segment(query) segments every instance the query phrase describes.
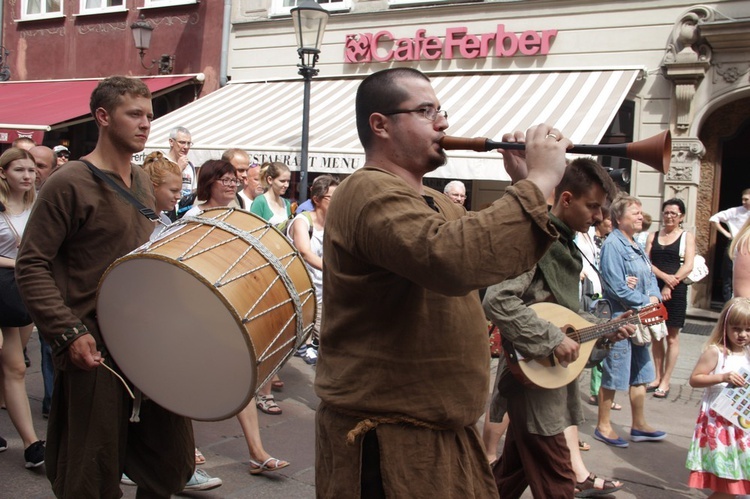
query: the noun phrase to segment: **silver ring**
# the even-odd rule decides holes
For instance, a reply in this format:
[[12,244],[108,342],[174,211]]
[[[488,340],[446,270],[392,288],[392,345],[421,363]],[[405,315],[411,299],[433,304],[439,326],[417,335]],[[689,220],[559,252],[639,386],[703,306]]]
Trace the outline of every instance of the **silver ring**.
[[556,135],[552,133],[548,133],[545,137],[545,139],[551,137],[552,137],[556,140],[559,140],[557,136],[558,135]]

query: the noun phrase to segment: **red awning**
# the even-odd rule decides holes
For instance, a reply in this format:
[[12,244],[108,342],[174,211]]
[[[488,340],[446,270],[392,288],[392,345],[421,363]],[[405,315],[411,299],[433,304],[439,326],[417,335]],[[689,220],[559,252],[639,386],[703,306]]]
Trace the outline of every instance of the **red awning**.
[[[9,143],[21,136],[30,136],[36,139],[41,137],[44,132],[91,119],[89,104],[90,95],[102,78],[88,79],[0,82],[0,143]],[[193,82],[203,80],[203,74],[144,77],[141,78],[155,96],[162,94]]]

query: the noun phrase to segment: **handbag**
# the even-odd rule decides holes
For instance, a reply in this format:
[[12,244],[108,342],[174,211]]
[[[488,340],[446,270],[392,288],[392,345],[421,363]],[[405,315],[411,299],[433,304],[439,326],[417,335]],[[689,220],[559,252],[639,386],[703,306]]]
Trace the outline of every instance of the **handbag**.
[[662,322],[657,324],[646,326],[649,330],[652,341],[660,341],[667,336],[668,332],[667,333],[667,328],[666,323]]
[[639,346],[645,346],[649,345],[652,341],[652,337],[651,332],[648,326],[645,326],[640,323],[636,325],[636,329],[634,335],[630,337],[632,344]]
[[[15,278],[15,268],[4,267],[0,269],[0,326],[5,327],[19,327],[33,323],[24,304],[17,286]],[[17,245],[20,246],[21,238],[7,215],[3,211],[2,215],[14,236],[15,236]]]
[[[690,285],[703,279],[708,275],[709,271],[703,256],[695,254],[693,264],[693,270],[682,280],[686,285]],[[685,247],[685,231],[680,237],[679,254],[681,264],[684,263]]]

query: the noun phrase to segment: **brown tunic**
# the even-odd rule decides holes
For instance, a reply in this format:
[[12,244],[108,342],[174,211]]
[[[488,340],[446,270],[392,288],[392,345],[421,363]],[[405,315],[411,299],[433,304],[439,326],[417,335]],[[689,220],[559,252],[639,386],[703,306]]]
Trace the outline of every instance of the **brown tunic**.
[[315,387],[322,402],[318,415],[316,488],[320,497],[359,497],[359,439],[356,445],[345,445],[343,438],[363,417],[393,416],[425,422],[433,430],[396,424],[377,427],[386,493],[389,497],[495,497],[497,493],[474,425],[485,409],[489,378],[489,349],[484,314],[476,290],[528,270],[545,252],[557,234],[549,221],[545,200],[533,184],[522,180],[489,208],[469,214],[442,194],[426,187],[425,194],[433,199],[437,212],[401,178],[379,169],[364,168],[347,179],[335,192],[326,222],[324,282],[324,317]]

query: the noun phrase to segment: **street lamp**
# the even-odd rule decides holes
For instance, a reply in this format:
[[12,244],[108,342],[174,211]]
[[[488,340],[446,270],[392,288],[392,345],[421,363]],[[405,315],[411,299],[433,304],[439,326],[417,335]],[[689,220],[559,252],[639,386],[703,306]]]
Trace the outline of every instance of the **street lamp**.
[[173,55],[163,54],[158,61],[152,60],[151,66],[146,66],[143,62],[145,51],[149,49],[151,40],[151,36],[154,29],[146,19],[142,13],[140,18],[133,23],[130,27],[132,31],[135,45],[139,52],[140,60],[143,67],[148,70],[152,69],[157,62],[158,62],[158,74],[162,75],[171,74],[173,70],[173,65],[175,57]]
[[319,70],[314,68],[319,56],[323,36],[329,16],[329,13],[313,0],[304,0],[296,7],[291,9],[291,13],[297,42],[297,50],[300,60],[298,75],[303,76],[304,84],[303,116],[300,175],[300,201],[307,200],[308,181],[307,177],[308,165],[308,146],[309,128],[310,86],[312,77],[318,74]]

